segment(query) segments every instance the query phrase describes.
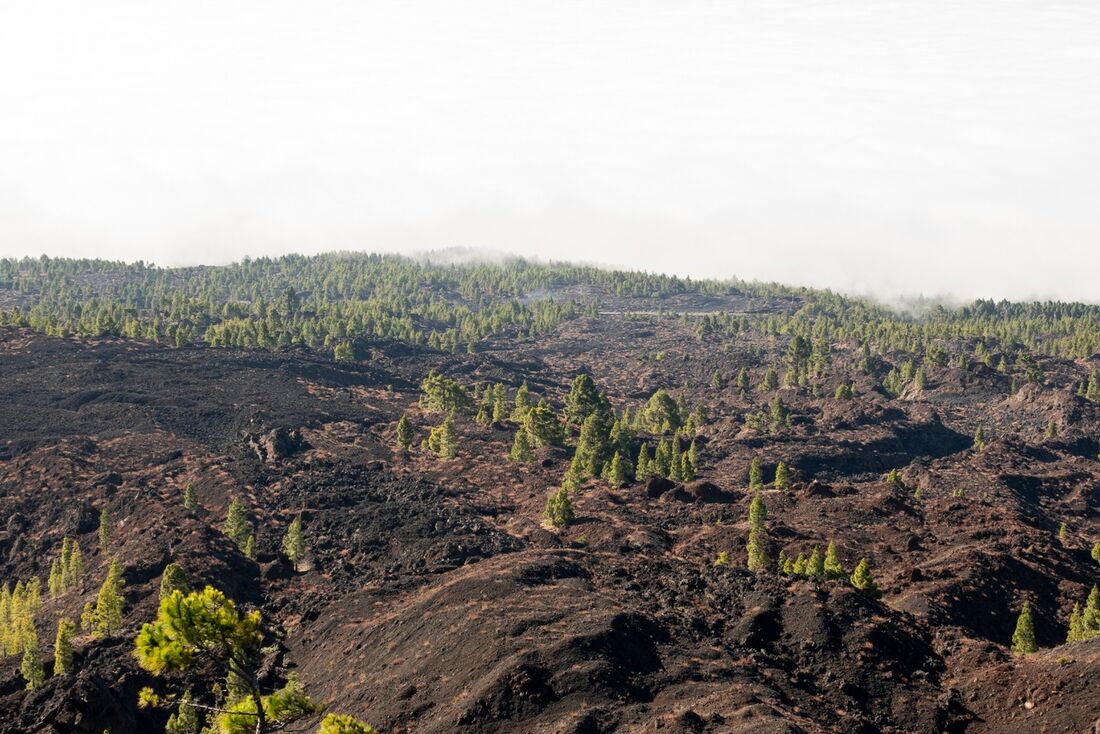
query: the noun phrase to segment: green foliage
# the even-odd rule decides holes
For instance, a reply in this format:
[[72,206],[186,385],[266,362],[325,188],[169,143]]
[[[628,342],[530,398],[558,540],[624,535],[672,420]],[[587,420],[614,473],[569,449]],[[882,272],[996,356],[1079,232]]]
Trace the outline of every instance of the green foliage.
[[607,399],[598,390],[591,376],[586,373],[582,373],[576,377],[566,398],[563,414],[566,422],[578,425],[583,424],[588,417],[595,412],[607,408]]
[[514,400],[514,404],[511,419],[517,422],[522,422],[528,412],[533,406],[527,382],[525,380],[517,390]]
[[834,395],[834,399],[845,400],[851,400],[854,396],[854,389],[853,384],[849,382],[846,382],[839,385],[836,389]]
[[761,390],[767,392],[776,390],[779,386],[778,375],[774,367],[768,367],[763,377],[761,385]]
[[564,429],[557,416],[544,399],[533,408],[528,411],[523,420],[523,426],[529,437],[537,447],[560,445],[564,439]]
[[302,516],[299,512],[289,526],[282,542],[283,552],[291,563],[296,572],[298,569],[298,565],[305,556],[306,546],[302,526]]
[[176,713],[170,715],[165,728],[165,734],[200,734],[201,723],[197,708],[192,703],[192,698],[189,691],[185,691],[180,698]]
[[563,486],[554,493],[548,496],[544,512],[544,519],[551,525],[558,528],[567,526],[575,520],[575,514],[568,489]]
[[835,542],[830,539],[825,555],[823,563],[823,569],[827,578],[834,579],[844,578],[848,573],[840,561],[837,551]]
[[323,719],[317,734],[377,734],[375,729],[349,716],[330,714]]
[[818,548],[814,547],[812,552],[806,562],[806,567],[805,571],[808,576],[821,579],[825,578],[825,571],[824,560]]
[[529,435],[525,429],[521,427],[516,432],[513,444],[508,457],[510,461],[518,463],[529,463],[535,460],[535,454],[530,441]]
[[729,555],[728,551],[722,551],[718,553],[718,554],[714,562],[714,567],[724,567],[729,565],[730,561]]
[[122,576],[122,570],[117,560],[112,560],[106,577],[97,595],[94,615],[93,632],[96,637],[106,637],[112,635],[121,628],[124,599],[123,594],[124,582]]
[[1025,601],[1018,617],[1015,629],[1012,638],[1012,651],[1017,654],[1023,655],[1035,652],[1037,647],[1031,611],[1029,603]]
[[195,490],[192,484],[188,483],[184,488],[183,493],[183,504],[186,509],[193,512],[197,510],[199,507]]
[[333,352],[334,361],[351,361],[355,359],[356,355],[354,347],[350,341],[342,341],[335,346]]
[[850,581],[854,587],[865,591],[871,595],[877,597],[881,595],[881,593],[874,581],[870,568],[870,564],[867,558],[861,558],[851,576]]
[[37,634],[33,623],[25,627],[22,633],[23,649],[23,656],[20,666],[20,672],[26,684],[26,689],[32,690],[41,686],[45,680],[45,674],[40,652]]
[[53,676],[67,675],[73,671],[73,656],[72,641],[76,631],[75,622],[65,617],[59,618],[55,639]]
[[1079,604],[1075,603],[1070,620],[1067,642],[1082,641],[1091,639],[1100,636],[1100,589],[1094,585],[1083,607]]
[[398,449],[403,450],[411,450],[413,443],[413,433],[411,425],[407,415],[403,413],[400,418],[396,426],[395,437]]
[[986,444],[984,438],[983,428],[979,425],[975,431],[973,441],[973,446],[975,450],[980,451],[984,448]]
[[223,526],[223,533],[243,551],[249,539],[253,533],[252,526],[248,519],[243,503],[238,498],[232,497],[227,510],[226,520]]
[[1095,543],[1091,550],[1091,556],[1093,560],[1100,564],[1100,542]]
[[679,403],[665,390],[659,388],[649,399],[646,404],[636,416],[639,428],[649,433],[662,435],[677,432],[683,424],[684,418]]
[[775,473],[774,486],[777,489],[782,489],[789,486],[790,482],[789,472],[785,463],[781,461],[777,465]]
[[616,452],[609,463],[606,472],[606,478],[610,486],[614,488],[620,488],[626,485],[627,481],[626,468],[623,460],[620,454]]
[[748,483],[750,489],[757,490],[762,489],[764,485],[762,467],[759,458],[754,456],[751,461],[749,471],[749,478]]
[[442,459],[453,459],[457,454],[457,438],[453,416],[449,414],[440,425],[431,429],[427,442],[427,447]]
[[758,490],[749,506],[749,533],[746,546],[748,570],[758,572],[766,570],[770,562],[767,552],[767,536],[766,525],[767,509],[760,492]]
[[421,390],[420,405],[427,410],[450,413],[464,413],[470,410],[472,403],[465,387],[455,380],[451,379],[432,369],[421,383]]
[[186,574],[182,568],[178,563],[172,562],[166,565],[162,575],[159,591],[159,599],[162,600],[168,596],[174,591],[178,590],[186,594],[190,592],[190,585]]

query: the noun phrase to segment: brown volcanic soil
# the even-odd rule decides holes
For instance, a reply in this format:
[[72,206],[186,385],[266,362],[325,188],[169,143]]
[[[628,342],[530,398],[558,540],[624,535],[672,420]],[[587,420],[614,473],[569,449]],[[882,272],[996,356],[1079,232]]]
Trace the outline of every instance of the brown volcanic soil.
[[[107,506],[116,525],[111,551],[127,568],[127,633],[102,642],[79,638],[75,675],[24,692],[16,658],[0,659],[0,732],[159,732],[164,714],[136,708],[136,690],[152,681],[131,658],[129,636],[154,614],[160,574],[169,560],[180,562],[196,585],[210,583],[265,614],[273,649],[263,669],[271,686],[296,669],[310,694],[387,732],[1086,732],[1100,720],[1100,639],[1062,646],[1070,606],[1084,597],[1100,571],[1087,552],[1100,535],[1099,411],[1069,392],[1081,364],[1044,362],[1050,384],[1009,395],[1005,376],[981,367],[930,374],[926,390],[892,401],[860,375],[852,402],[780,390],[793,415],[791,431],[769,437],[742,430],[744,414],[764,408],[772,397],[709,387],[711,373],[751,369],[754,383],[786,345],[744,337],[731,346],[697,339],[689,323],[663,317],[607,315],[565,324],[557,335],[536,341],[491,340],[478,355],[450,355],[385,342],[363,343],[364,362],[339,364],[301,350],[276,354],[50,338],[10,329],[0,334],[0,579],[45,577],[64,535],[79,537],[88,569],[87,589],[44,601],[38,634],[46,647],[59,614],[77,617],[103,578],[107,557],[95,547],[99,510]],[[637,403],[662,386],[705,404],[712,421],[702,432],[702,481],[651,498],[641,484],[615,491],[594,480],[576,496],[577,523],[558,533],[541,526],[542,504],[565,470],[567,451],[547,451],[529,468],[506,462],[513,430],[459,420],[460,452],[452,462],[392,452],[394,423],[406,409],[421,433],[441,419],[416,408],[417,383],[432,366],[469,383],[523,381],[559,405],[573,375],[588,368],[616,405]],[[844,583],[749,574],[744,568],[748,462],[759,453],[770,470],[783,459],[799,477],[791,489],[766,491],[772,551],[803,552],[835,538],[847,566],[868,555],[885,595],[878,601]],[[243,498],[259,528],[259,561],[249,561],[218,530],[231,496]],[[1017,608],[1025,597],[1035,609],[1041,653],[1020,660],[1007,652]],[[302,511],[311,554],[296,573],[277,554],[285,525]],[[881,475],[894,466],[920,495],[885,484]],[[197,488],[201,512],[185,511],[180,492],[189,481]],[[976,453],[969,438],[980,423],[991,443]],[[836,344],[839,375],[855,355]],[[1059,439],[1041,438],[1051,417],[1059,424]],[[724,549],[734,562],[722,569],[711,562]]]

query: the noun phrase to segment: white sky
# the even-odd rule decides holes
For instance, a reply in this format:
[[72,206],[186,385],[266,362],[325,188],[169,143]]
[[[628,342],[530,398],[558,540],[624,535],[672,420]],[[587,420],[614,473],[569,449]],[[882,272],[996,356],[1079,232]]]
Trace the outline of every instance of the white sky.
[[1100,299],[1100,2],[1060,0],[719,0],[715,1],[331,0],[1,0],[0,5],[0,255],[87,255],[172,264],[226,262],[242,256],[337,249],[424,250],[458,245],[720,277],[732,275],[876,292]]

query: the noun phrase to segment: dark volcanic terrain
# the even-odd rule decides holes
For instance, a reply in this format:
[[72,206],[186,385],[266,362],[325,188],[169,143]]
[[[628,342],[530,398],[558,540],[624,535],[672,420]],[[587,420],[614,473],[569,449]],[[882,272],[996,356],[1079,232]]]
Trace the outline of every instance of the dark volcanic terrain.
[[[65,536],[80,540],[87,570],[86,588],[43,599],[38,621],[44,653],[61,614],[77,619],[101,583],[110,554],[125,566],[125,631],[108,639],[77,638],[75,673],[26,692],[16,656],[0,659],[0,732],[162,732],[167,712],[137,708],[137,690],[154,682],[130,653],[136,628],[155,616],[162,570],[175,560],[195,585],[214,584],[243,606],[261,609],[271,639],[264,672],[272,686],[294,670],[312,697],[388,732],[694,732],[1094,732],[1100,730],[1100,638],[1063,645],[1072,604],[1084,601],[1100,570],[1089,549],[1100,539],[1100,406],[1075,395],[1075,387],[1100,361],[1043,360],[1044,382],[1012,386],[1007,376],[981,363],[929,370],[925,385],[892,398],[856,367],[857,344],[833,344],[833,364],[856,384],[854,399],[833,398],[840,377],[818,389],[758,390],[765,366],[782,362],[785,341],[747,336],[734,342],[699,337],[692,319],[642,313],[611,301],[602,315],[568,320],[548,335],[524,339],[489,336],[475,353],[457,354],[382,339],[356,341],[357,359],[337,362],[321,351],[161,346],[134,340],[56,338],[9,326],[0,335],[0,580],[45,578]],[[476,402],[485,383],[504,382],[511,397],[522,382],[559,411],[573,378],[587,371],[616,407],[636,410],[661,387],[705,408],[697,480],[681,484],[655,479],[616,489],[593,477],[573,495],[577,521],[558,530],[543,523],[543,508],[569,466],[569,448],[544,448],[530,465],[507,461],[516,427],[508,420],[487,427],[459,416],[457,458],[395,450],[395,424],[406,411],[420,441],[443,417],[417,406],[421,381],[432,367],[470,387]],[[780,460],[793,471],[790,487],[765,489],[771,559],[835,543],[849,572],[862,556],[870,559],[881,599],[840,581],[745,570],[749,462],[758,455],[770,480]],[[231,497],[242,499],[258,531],[255,562],[219,531]],[[1031,603],[1040,651],[1024,658],[1007,648],[1024,599]],[[279,553],[283,533],[297,512],[303,517],[309,556],[297,572]],[[766,410],[776,395],[790,412],[790,428],[773,434],[746,429],[745,415]],[[789,311],[782,298],[748,303],[683,302],[671,309]],[[103,507],[114,521],[109,555],[98,549],[97,528]],[[745,367],[754,388],[742,396],[731,379]],[[188,483],[196,489],[199,510],[186,510],[181,498]],[[979,452],[971,439],[981,425],[987,445]],[[316,718],[290,731],[313,731]]]

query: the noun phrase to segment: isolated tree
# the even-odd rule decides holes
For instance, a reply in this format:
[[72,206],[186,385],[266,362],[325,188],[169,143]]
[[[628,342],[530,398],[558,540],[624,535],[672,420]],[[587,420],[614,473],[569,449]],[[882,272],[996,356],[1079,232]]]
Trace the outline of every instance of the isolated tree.
[[1057,430],[1056,423],[1052,417],[1048,422],[1044,434],[1044,438],[1049,439],[1055,438],[1057,435]]
[[100,551],[104,554],[108,553],[112,532],[111,518],[107,508],[103,507],[100,512],[98,532],[98,538]]
[[122,576],[122,570],[117,560],[113,558],[106,577],[98,593],[94,613],[94,636],[99,637],[109,636],[120,629],[122,623],[123,595],[124,582]]
[[293,569],[297,572],[299,563],[304,557],[306,550],[304,535],[302,529],[302,514],[298,513],[290,525],[283,539],[282,547],[285,554],[292,564]]
[[758,572],[766,570],[769,563],[766,547],[767,543],[766,529],[765,525],[767,514],[766,506],[759,491],[757,491],[749,507],[749,533],[746,546],[747,556],[747,569]]
[[395,436],[398,449],[407,451],[410,450],[413,444],[413,437],[412,428],[408,419],[407,414],[403,413],[398,422],[396,428]]
[[1037,648],[1031,612],[1029,602],[1025,601],[1021,609],[1012,638],[1012,651],[1017,654],[1025,655],[1035,652]]
[[750,388],[750,381],[746,368],[741,368],[739,371],[735,381],[735,385],[740,395],[745,396],[748,392]]
[[226,520],[223,526],[223,533],[235,543],[239,548],[243,549],[249,537],[252,533],[252,528],[243,505],[238,498],[233,497],[228,505]]
[[198,503],[195,490],[192,484],[188,483],[184,488],[183,495],[183,504],[186,509],[193,512],[198,510]]
[[26,689],[32,690],[41,686],[46,678],[40,652],[37,634],[33,623],[26,625],[22,633],[23,647],[23,656],[20,666],[20,672],[26,683]]
[[974,432],[973,445],[976,450],[981,451],[985,446],[984,434],[981,426],[979,425]]
[[764,485],[762,468],[759,458],[754,456],[751,461],[749,471],[749,488],[755,490],[761,489]]
[[555,527],[564,527],[572,523],[576,519],[568,488],[562,487],[554,493],[548,496],[544,513],[544,517],[549,524]]
[[534,461],[535,457],[527,431],[521,427],[516,432],[512,448],[508,457],[510,461],[520,463],[528,463]]
[[854,587],[863,590],[876,597],[881,593],[874,581],[872,576],[868,559],[864,557],[860,560],[850,578],[850,581]]
[[178,563],[172,562],[167,564],[162,574],[159,592],[159,599],[162,600],[167,597],[174,591],[179,590],[186,594],[190,592],[190,585],[186,574]]
[[[135,640],[135,654],[141,667],[157,676],[183,672],[209,665],[224,669],[242,694],[218,713],[217,730],[229,734],[248,732],[265,734],[292,721],[313,713],[318,709],[295,684],[265,696],[261,689],[258,673],[262,641],[260,612],[255,611],[242,615],[223,593],[207,586],[203,591],[187,594],[177,591],[161,602],[156,619],[143,625]],[[158,704],[160,699],[149,689],[144,689],[139,700],[144,704]]]
[[827,578],[835,579],[843,577],[848,574],[839,559],[835,542],[830,539],[824,558],[824,571]]
[[67,675],[73,671],[73,657],[72,640],[75,635],[76,629],[75,625],[69,618],[63,617],[58,620],[54,651],[54,659],[53,676]]
[[777,489],[782,489],[788,487],[790,482],[788,469],[784,462],[780,461],[777,465],[775,473],[774,486]]

